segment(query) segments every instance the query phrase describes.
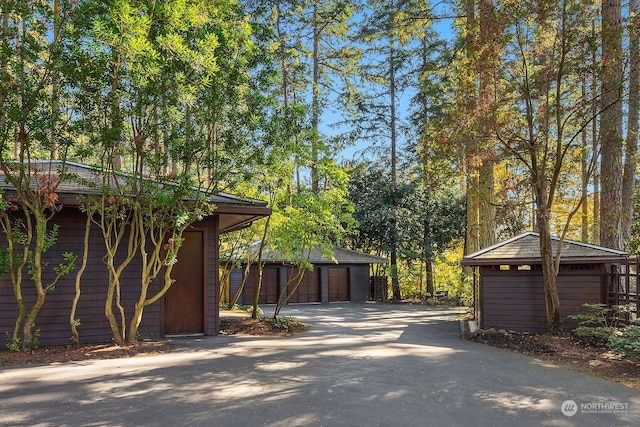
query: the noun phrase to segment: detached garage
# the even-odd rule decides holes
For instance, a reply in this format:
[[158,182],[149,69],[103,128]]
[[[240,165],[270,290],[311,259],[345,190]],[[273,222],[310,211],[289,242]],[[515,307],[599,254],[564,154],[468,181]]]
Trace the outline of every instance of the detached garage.
[[[333,254],[333,259],[324,256],[320,249],[311,250],[310,261],[314,267],[312,271],[306,271],[298,288],[290,298],[289,303],[318,303],[327,304],[333,302],[364,302],[371,299],[372,295],[370,280],[370,268],[372,264],[388,262],[386,258],[371,255],[335,246],[332,250]],[[258,304],[275,304],[282,293],[287,291],[285,286],[289,278],[296,274],[297,268],[293,266],[276,251],[264,251],[263,256],[263,277]],[[258,279],[257,266],[251,266],[249,274],[237,304],[244,305],[252,304],[257,286]],[[235,293],[242,282],[243,268],[237,268],[232,271],[229,277],[229,289],[231,296]]]
[[[219,328],[219,260],[218,251],[220,234],[244,228],[253,221],[271,214],[265,202],[240,198],[227,194],[215,194],[203,192],[216,207],[212,213],[188,227],[183,234],[184,242],[178,253],[177,262],[172,273],[173,284],[161,300],[146,307],[139,331],[141,339],[162,337],[171,334],[193,333],[216,336]],[[69,162],[50,161],[31,161],[30,173],[37,171],[40,177],[64,177],[57,187],[58,202],[65,207],[52,217],[49,224],[61,227],[54,247],[44,255],[44,261],[51,266],[58,265],[64,252],[82,255],[85,232],[86,214],[79,207],[78,196],[98,195],[102,184],[102,171],[91,166]],[[99,227],[93,223],[88,243],[89,255],[82,281],[76,316],[81,322],[79,329],[81,343],[106,343],[112,340],[110,325],[104,313],[109,273],[103,261],[106,252],[104,238]],[[37,327],[40,331],[40,345],[69,345],[71,335],[69,315],[76,292],[75,271],[62,277],[47,298],[37,317]],[[121,276],[119,302],[129,317],[141,293],[142,257],[137,253]],[[20,314],[9,274],[0,275],[0,333],[11,332]],[[37,297],[32,280],[24,278],[21,296],[28,307],[32,307]],[[7,183],[4,175],[0,174],[0,188],[6,197],[13,195],[14,188]],[[150,285],[149,296],[163,287],[163,277],[161,273]],[[23,212],[10,210],[5,213],[11,220],[24,218]],[[56,276],[50,267],[43,275],[47,284]],[[0,234],[0,250],[8,246],[5,232]],[[124,243],[130,234],[125,234]],[[113,310],[118,312],[115,302]]]
[[[474,281],[475,315],[481,329],[495,328],[521,332],[544,333],[547,329],[541,260],[538,233],[528,232],[466,256],[462,260],[461,265],[475,267]],[[620,274],[629,264],[629,253],[575,241],[564,240],[561,252],[561,260],[557,283],[561,311],[565,330],[574,329],[578,324],[566,316],[583,312],[583,303],[598,304],[615,304],[623,302],[619,297],[621,291],[627,295],[627,302],[630,293],[635,294],[635,280],[629,280],[629,274]],[[554,238],[554,253],[557,249],[559,238]]]

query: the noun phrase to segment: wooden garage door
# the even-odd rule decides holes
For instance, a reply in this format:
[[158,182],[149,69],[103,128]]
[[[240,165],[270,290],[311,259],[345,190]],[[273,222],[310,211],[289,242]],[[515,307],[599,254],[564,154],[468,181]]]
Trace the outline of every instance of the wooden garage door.
[[[278,292],[278,267],[263,267],[263,275],[258,304],[276,304],[279,295]],[[257,286],[258,276],[257,268],[252,267],[243,290],[242,304],[249,305],[253,304],[253,299],[255,294],[255,290]]]
[[204,245],[204,232],[183,232],[184,241],[178,253],[178,261],[173,268],[172,275],[175,281],[165,295],[164,321],[165,329],[165,334],[188,333],[202,333],[204,329]]
[[343,302],[350,301],[349,269],[345,267],[328,267],[328,280],[329,302]]
[[[319,302],[321,301],[320,290],[320,278],[319,269],[316,268],[312,271],[306,271],[298,288],[289,300],[289,303],[302,303]],[[290,274],[295,274],[295,271],[291,271]]]

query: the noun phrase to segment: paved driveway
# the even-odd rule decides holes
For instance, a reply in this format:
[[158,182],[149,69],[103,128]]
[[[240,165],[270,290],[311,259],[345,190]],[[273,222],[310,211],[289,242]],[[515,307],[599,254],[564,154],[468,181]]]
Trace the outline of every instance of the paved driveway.
[[303,335],[279,339],[269,338],[207,337],[174,340],[178,350],[172,354],[130,359],[79,362],[36,367],[0,369],[0,425],[76,426],[392,426],[595,426],[640,425],[640,392],[620,385],[558,367],[550,366],[529,357],[462,340],[451,309],[414,306],[355,305],[299,306],[287,308],[283,315],[293,315],[311,324],[311,329]]

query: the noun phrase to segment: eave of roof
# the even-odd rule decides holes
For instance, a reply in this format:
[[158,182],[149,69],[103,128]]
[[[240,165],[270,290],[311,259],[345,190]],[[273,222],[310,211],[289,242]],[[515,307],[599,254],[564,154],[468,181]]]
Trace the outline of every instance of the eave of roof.
[[[68,206],[80,206],[76,196],[81,195],[101,194],[102,176],[99,168],[89,165],[66,161],[35,160],[30,163],[42,170],[50,170],[55,173],[64,163],[64,173],[74,175],[77,179],[62,180],[56,191],[62,204]],[[254,221],[271,214],[271,209],[267,207],[267,202],[254,199],[244,198],[227,193],[212,193],[203,189],[202,193],[209,197],[209,201],[216,206],[214,213],[225,217],[221,222],[220,232],[224,233],[241,229],[248,226]],[[4,175],[0,172],[0,188],[10,191],[13,187],[6,182]],[[128,178],[126,173],[117,172],[116,177]]]
[[[539,251],[539,234],[534,232],[527,232],[465,256],[460,263],[464,266],[499,265],[512,265],[541,264],[541,257]],[[623,262],[630,256],[627,252],[576,241],[564,239],[561,253],[561,264],[582,264]],[[555,244],[553,248],[554,256],[557,252],[557,245],[560,239],[552,236],[552,240]]]
[[[332,246],[332,252],[333,258],[325,256],[320,248],[313,248],[310,253],[309,262],[312,264],[334,264],[338,265],[343,264],[383,264],[388,262],[387,258],[382,257],[344,248],[337,246]],[[271,251],[268,246],[263,251],[262,260],[271,263],[281,263],[286,264],[291,261],[287,259],[278,251]],[[251,246],[258,246],[260,242],[256,242]]]

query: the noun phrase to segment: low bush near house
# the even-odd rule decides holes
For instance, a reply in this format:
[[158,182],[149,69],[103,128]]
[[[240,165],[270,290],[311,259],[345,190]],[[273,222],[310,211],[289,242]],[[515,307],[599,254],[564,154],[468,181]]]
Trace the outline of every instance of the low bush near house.
[[581,338],[585,342],[592,345],[605,346],[609,344],[609,338],[617,331],[621,321],[627,318],[628,311],[628,307],[624,306],[615,306],[609,307],[604,304],[588,304],[583,304],[584,312],[578,314],[567,316],[571,319],[578,320],[578,327],[573,330],[574,335]]
[[609,338],[609,345],[614,352],[628,357],[640,358],[640,325],[634,323],[624,327],[620,330],[616,330]]

